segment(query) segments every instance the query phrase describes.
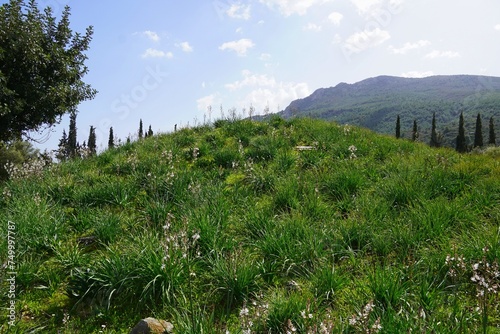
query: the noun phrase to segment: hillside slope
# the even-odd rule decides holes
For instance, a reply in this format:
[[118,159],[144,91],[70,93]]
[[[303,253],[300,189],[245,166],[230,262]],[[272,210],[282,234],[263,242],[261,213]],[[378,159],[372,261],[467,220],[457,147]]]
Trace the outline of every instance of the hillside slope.
[[459,113],[464,112],[467,127],[472,139],[477,113],[481,113],[483,118],[483,133],[487,133],[488,118],[494,116],[498,123],[500,119],[500,78],[496,77],[464,75],[454,75],[452,76],[434,76],[423,78],[406,78],[386,76],[371,78],[352,84],[341,83],[334,87],[318,89],[313,94],[306,98],[293,101],[281,114],[285,118],[296,116],[309,116],[338,122],[342,124],[351,124],[365,127],[380,133],[394,134],[396,116],[401,114],[402,128],[407,138],[410,138],[413,120],[417,120],[422,133],[421,140],[428,143],[431,125],[432,115],[436,111],[438,130],[444,135],[444,144],[452,147],[457,134]]
[[[0,271],[2,306],[15,301],[15,327],[1,308],[0,333],[127,333],[141,318],[154,317],[172,322],[176,333],[282,333],[295,330],[304,333],[440,333],[477,332],[500,325],[500,308],[495,288],[484,291],[481,278],[492,287],[500,280],[495,273],[500,252],[498,228],[500,219],[500,166],[498,150],[490,148],[484,153],[461,155],[449,149],[432,149],[422,144],[382,136],[361,128],[308,119],[285,120],[274,117],[267,122],[217,120],[214,126],[204,126],[152,137],[103,152],[97,157],[54,165],[50,170],[0,184],[0,259],[14,258],[16,268]],[[8,252],[8,231],[15,231],[13,254]],[[15,276],[14,298],[10,295],[9,277]]]

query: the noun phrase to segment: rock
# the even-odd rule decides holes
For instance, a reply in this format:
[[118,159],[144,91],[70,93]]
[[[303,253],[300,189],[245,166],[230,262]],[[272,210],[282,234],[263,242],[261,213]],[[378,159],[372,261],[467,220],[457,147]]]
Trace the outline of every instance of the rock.
[[165,320],[160,320],[153,318],[149,317],[141,320],[136,325],[130,332],[129,334],[155,334],[172,333],[173,329],[173,325]]

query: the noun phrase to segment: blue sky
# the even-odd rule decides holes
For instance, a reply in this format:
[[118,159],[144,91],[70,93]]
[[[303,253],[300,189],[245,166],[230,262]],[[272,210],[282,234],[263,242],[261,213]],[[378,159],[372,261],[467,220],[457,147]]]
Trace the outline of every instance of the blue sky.
[[[500,76],[500,2],[496,0],[250,0],[141,0],[103,1],[39,0],[40,7],[52,6],[59,14],[65,4],[72,8],[71,24],[74,31],[83,32],[88,25],[93,25],[95,31],[88,55],[89,74],[83,79],[99,91],[95,99],[80,104],[77,122],[79,142],[88,139],[88,127],[94,124],[101,149],[106,146],[109,127],[113,126],[115,135],[123,140],[130,134],[135,137],[140,119],[156,132],[172,131],[175,123],[182,127],[221,117],[221,104],[226,116],[230,107],[246,117],[251,106],[259,115],[268,107],[271,113],[283,109],[293,100],[307,96],[318,88],[334,86],[341,82],[353,83],[376,75],[419,76],[454,74],[476,74]],[[63,128],[67,128],[69,121],[65,117],[46,143],[39,147],[55,149]]]

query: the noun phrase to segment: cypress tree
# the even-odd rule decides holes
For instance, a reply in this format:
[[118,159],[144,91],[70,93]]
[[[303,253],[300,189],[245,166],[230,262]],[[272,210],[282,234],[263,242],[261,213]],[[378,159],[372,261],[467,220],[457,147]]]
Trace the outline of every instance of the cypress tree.
[[77,151],[77,136],[76,119],[76,115],[77,117],[76,111],[72,111],[70,115],[70,121],[68,137],[68,145],[69,157],[72,158],[76,157]]
[[430,146],[433,147],[439,147],[439,143],[437,134],[436,129],[436,123],[435,112],[433,115],[432,124],[431,135]]
[[68,138],[65,130],[63,128],[63,133],[58,145],[58,149],[56,152],[56,157],[59,161],[63,161],[67,160],[69,156],[68,147]]
[[110,127],[109,136],[108,145],[108,149],[110,149],[114,148],[114,140],[113,127]]
[[458,135],[456,139],[456,150],[461,153],[465,153],[467,150],[464,122],[463,113],[460,114]]
[[483,140],[482,127],[482,123],[480,113],[478,113],[476,121],[476,125],[474,141],[474,147],[483,147]]
[[413,141],[417,141],[418,137],[418,129],[417,122],[418,121],[414,120],[413,125],[412,135],[412,139]]
[[400,121],[400,117],[401,116],[397,115],[396,128],[396,138],[399,139],[401,135]]
[[491,145],[496,145],[496,139],[494,127],[494,121],[493,117],[491,117],[489,123],[489,139],[488,144]]
[[153,135],[153,131],[151,127],[151,125],[149,125],[148,133],[147,131],[148,137],[154,136]]
[[96,153],[96,141],[95,128],[92,126],[90,126],[90,131],[88,141],[87,143],[90,155],[91,156],[95,155]]
[[139,129],[138,133],[139,139],[142,139],[143,137],[143,126],[142,119],[140,119]]

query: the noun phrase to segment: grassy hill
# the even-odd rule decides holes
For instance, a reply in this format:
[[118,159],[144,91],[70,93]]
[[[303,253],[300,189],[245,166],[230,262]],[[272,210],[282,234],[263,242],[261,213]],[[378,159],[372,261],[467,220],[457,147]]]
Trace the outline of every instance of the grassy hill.
[[307,116],[335,121],[341,124],[350,124],[365,127],[380,133],[394,135],[397,115],[401,116],[402,133],[406,138],[410,138],[414,119],[418,122],[421,141],[429,143],[430,138],[432,115],[436,112],[437,130],[443,135],[443,145],[453,147],[458,133],[458,123],[460,112],[464,113],[466,129],[470,145],[473,141],[476,117],[479,112],[483,118],[483,133],[488,134],[488,119],[493,116],[500,123],[500,78],[496,77],[464,75],[453,75],[451,76],[434,76],[423,78],[406,78],[386,76],[371,78],[352,84],[342,83],[334,87],[318,89],[308,97],[294,101],[280,114],[284,117]]
[[301,333],[437,333],[480,332],[488,327],[492,334],[500,325],[498,259],[500,255],[500,156],[497,148],[466,155],[376,134],[360,128],[311,119],[284,120],[275,117],[266,122],[218,120],[213,126],[204,126],[156,136],[103,152],[98,157],[54,165],[50,170],[0,184],[0,254],[2,261],[9,257],[7,231],[15,231],[15,298],[8,297],[10,268],[0,270],[2,306],[15,299],[16,325],[11,327],[2,308],[0,333],[127,333],[140,319],[151,316],[172,322],[176,333],[284,333],[295,329]]

